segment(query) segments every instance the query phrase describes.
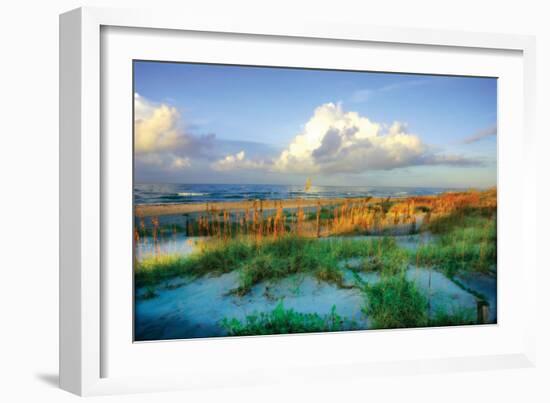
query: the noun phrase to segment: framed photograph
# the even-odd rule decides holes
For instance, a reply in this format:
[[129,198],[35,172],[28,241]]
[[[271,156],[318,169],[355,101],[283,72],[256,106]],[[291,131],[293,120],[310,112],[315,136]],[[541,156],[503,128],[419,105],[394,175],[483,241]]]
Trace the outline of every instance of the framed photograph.
[[63,14],[60,19],[60,201],[60,381],[63,388],[81,395],[147,391],[343,377],[534,366],[533,320],[536,270],[533,249],[535,214],[526,197],[533,188],[534,39],[526,36],[380,28],[315,22],[215,21],[157,12],[85,8]]

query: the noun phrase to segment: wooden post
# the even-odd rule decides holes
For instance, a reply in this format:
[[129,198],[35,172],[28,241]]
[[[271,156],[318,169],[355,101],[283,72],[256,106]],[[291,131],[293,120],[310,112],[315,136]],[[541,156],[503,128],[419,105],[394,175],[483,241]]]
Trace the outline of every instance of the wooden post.
[[489,321],[489,307],[488,305],[485,301],[479,300],[477,302],[477,318],[478,324],[487,324]]
[[263,213],[263,200],[260,199],[259,204],[259,224],[258,222],[259,227],[258,230],[259,238],[261,241],[263,234],[263,218],[264,220]]
[[317,238],[321,237],[320,236],[320,213],[321,209],[320,202],[318,199],[317,204],[317,211],[316,220],[317,230],[316,228]]

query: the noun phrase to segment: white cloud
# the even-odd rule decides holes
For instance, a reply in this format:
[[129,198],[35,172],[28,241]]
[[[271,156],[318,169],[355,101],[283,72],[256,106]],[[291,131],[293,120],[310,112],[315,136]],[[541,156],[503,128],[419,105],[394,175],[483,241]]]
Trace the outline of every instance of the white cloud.
[[256,161],[250,160],[245,158],[245,153],[242,149],[241,151],[237,153],[232,155],[228,155],[224,158],[217,161],[210,165],[212,169],[218,171],[227,171],[239,169],[264,169],[266,166],[264,161]]
[[176,108],[163,104],[156,105],[136,93],[134,99],[135,149],[136,153],[174,149],[185,140],[185,136],[182,130],[178,128],[179,113]]
[[372,122],[367,117],[361,117],[357,112],[343,112],[341,106],[331,103],[327,103],[316,108],[313,115],[306,124],[302,133],[297,135],[288,147],[275,161],[275,170],[289,172],[301,172],[306,173],[322,171],[322,161],[331,161],[345,150],[355,146],[362,142],[368,144],[368,139],[376,137],[381,129],[380,124]]
[[165,103],[155,103],[136,93],[134,93],[134,144],[136,164],[136,169],[141,172],[143,170],[147,171],[147,167],[153,167],[158,171],[172,172],[191,167],[191,157],[200,158],[204,156],[203,152],[210,147],[215,139],[214,135],[197,136],[186,132],[184,123],[177,109]]
[[171,166],[175,169],[179,169],[189,167],[191,166],[190,159],[186,157],[182,158],[183,157],[174,157]]
[[345,112],[339,104],[327,103],[316,108],[313,115],[306,124],[302,132],[296,136],[286,149],[276,159],[269,161],[252,161],[245,158],[244,152],[228,156],[214,164],[217,170],[244,169],[266,169],[274,172],[307,174],[320,173],[328,174],[337,173],[359,173],[371,170],[385,170],[422,165],[442,165],[465,166],[479,165],[479,161],[456,155],[438,154],[429,146],[422,142],[419,136],[408,132],[405,124],[398,122],[386,127],[354,112]]
[[386,130],[382,124],[374,122],[354,112],[345,112],[340,105],[329,103],[317,108],[303,130],[275,162],[275,170],[290,172],[316,173],[361,172],[372,170],[387,170],[418,165],[471,165],[477,163],[462,157],[437,154],[415,134],[409,133],[405,124],[396,121]]
[[172,153],[164,152],[151,152],[147,153],[136,154],[136,163],[140,166],[154,167],[163,171],[176,171],[187,168],[191,166],[191,160],[187,157],[181,157]]

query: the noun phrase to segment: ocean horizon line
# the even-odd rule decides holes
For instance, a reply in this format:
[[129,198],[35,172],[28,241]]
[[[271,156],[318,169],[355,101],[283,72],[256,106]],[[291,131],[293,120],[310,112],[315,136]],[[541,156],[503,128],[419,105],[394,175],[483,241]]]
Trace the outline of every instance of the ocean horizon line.
[[[362,188],[405,188],[416,189],[420,188],[431,189],[448,189],[467,190],[472,189],[481,190],[485,190],[497,187],[497,185],[479,186],[463,186],[441,185],[419,185],[415,186],[407,185],[330,185],[317,184],[313,183],[311,187],[329,187]],[[280,186],[305,187],[304,183],[296,184],[259,183],[232,183],[198,182],[164,182],[142,181],[134,181],[133,185],[178,185],[201,186]]]

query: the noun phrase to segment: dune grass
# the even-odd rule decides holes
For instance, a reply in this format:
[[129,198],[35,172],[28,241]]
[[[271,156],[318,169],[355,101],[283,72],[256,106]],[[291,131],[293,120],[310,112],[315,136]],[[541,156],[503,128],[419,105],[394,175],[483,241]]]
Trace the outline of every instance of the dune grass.
[[[428,299],[421,293],[413,282],[406,279],[403,273],[397,275],[385,275],[374,285],[364,284],[363,290],[366,302],[363,310],[365,314],[372,318],[372,329],[383,329],[410,328],[432,326],[445,326],[468,325],[476,323],[475,310],[457,307],[447,312],[438,310],[432,318],[428,317]],[[270,312],[255,312],[242,321],[235,318],[224,318],[220,324],[230,336],[238,336],[301,333],[352,330],[357,328],[356,323],[347,321],[336,313],[336,307],[333,306],[330,313],[324,316],[314,313],[303,313],[297,312],[292,309],[285,309],[282,301]]]
[[434,242],[420,246],[411,258],[419,265],[435,267],[445,272],[447,276],[452,277],[460,272],[474,271],[487,273],[496,268],[497,248],[496,211],[492,209],[476,208],[464,208],[432,221],[427,225],[427,229],[438,236]]
[[239,270],[239,285],[234,292],[240,295],[246,294],[250,288],[261,281],[282,278],[295,273],[310,273],[320,280],[343,286],[343,275],[338,266],[342,260],[353,258],[365,258],[364,270],[375,270],[382,268],[393,270],[404,263],[405,254],[390,237],[369,240],[333,239],[320,241],[315,239],[289,235],[275,239],[265,239],[257,243],[253,238],[247,237],[234,238],[223,241],[214,240],[202,243],[195,254],[184,257],[176,255],[152,256],[136,263],[135,272],[135,282],[138,287],[155,284],[172,277],[188,275],[193,276],[202,276],[208,274],[221,274],[235,270]]
[[244,321],[233,318],[224,318],[221,323],[222,328],[231,336],[261,335],[303,333],[337,331],[348,329],[354,324],[345,324],[344,320],[336,313],[336,307],[333,305],[330,313],[323,316],[313,313],[301,313],[297,312],[292,309],[285,309],[283,302],[281,300],[271,312],[265,312],[255,313],[246,317]]
[[404,273],[397,275],[381,277],[380,281],[372,285],[366,284],[363,289],[366,297],[366,305],[363,311],[372,318],[373,328],[410,328],[414,327],[425,326],[428,322],[427,312],[428,302],[427,298],[420,292],[412,281],[407,280]]
[[417,287],[414,282],[407,279],[404,273],[398,275],[388,276],[382,276],[379,282],[373,285],[365,284],[363,288],[366,303],[363,310],[372,320],[373,328],[384,329],[447,326],[467,325],[476,324],[476,314],[475,309],[459,307],[454,307],[445,311],[439,310],[429,317],[428,299]]
[[[145,298],[154,298],[156,284],[174,277],[216,275],[235,271],[239,274],[236,288],[228,291],[240,296],[246,295],[256,284],[266,281],[282,279],[293,274],[307,274],[340,287],[358,287],[365,295],[364,312],[370,317],[375,328],[410,328],[414,327],[460,325],[476,323],[475,312],[460,307],[428,315],[428,299],[405,274],[409,264],[443,271],[454,282],[458,273],[474,271],[488,274],[496,269],[496,192],[490,191],[485,193],[467,193],[418,198],[396,202],[389,199],[377,204],[350,205],[331,208],[324,207],[306,215],[299,209],[290,214],[279,207],[275,219],[265,220],[259,215],[240,215],[233,225],[225,212],[214,224],[203,217],[194,233],[218,234],[199,241],[195,252],[187,256],[158,254],[135,262],[135,287],[146,287]],[[329,315],[305,314],[286,309],[281,302],[272,312],[252,314],[243,321],[227,318],[221,324],[230,335],[293,333],[342,330],[342,319],[336,315],[335,308]],[[418,231],[430,231],[435,239],[412,250],[401,248],[392,236],[363,239],[330,236],[319,239],[319,222],[329,221],[330,234],[341,234],[363,228],[376,228],[379,220],[412,223]],[[381,275],[373,285],[362,282],[358,272],[375,272]],[[344,280],[344,266],[356,273],[356,282],[348,285]],[[411,211],[420,211],[425,214],[422,226],[417,226]],[[303,221],[313,221],[313,233],[305,231]],[[467,290],[479,299],[484,298],[471,290]]]
[[206,248],[189,256],[183,256],[175,254],[168,254],[151,256],[135,263],[134,279],[137,287],[154,285],[165,280],[170,278],[184,275],[197,276],[201,276],[209,273],[214,274],[221,274],[233,270],[238,263],[250,258],[252,251],[250,247],[247,243],[238,241],[231,241],[223,245],[216,243],[216,246]]
[[135,263],[135,281],[137,286],[153,285],[171,277],[186,275],[201,276],[208,274],[218,275],[235,270],[239,270],[239,286],[233,291],[239,295],[244,295],[256,284],[262,281],[281,278],[298,273],[308,273],[321,280],[344,286],[342,272],[339,268],[342,262],[351,259],[360,259],[360,264],[350,268],[370,272],[382,272],[388,274],[399,274],[409,264],[432,267],[443,271],[451,278],[460,271],[471,271],[488,272],[496,267],[496,215],[489,210],[477,209],[463,209],[454,213],[431,221],[426,228],[437,235],[435,241],[419,246],[416,251],[408,251],[398,246],[394,237],[390,236],[359,240],[342,237],[319,240],[314,238],[291,235],[258,239],[253,236],[232,237],[225,240],[213,239],[200,243],[197,251],[190,256],[168,255],[152,256]]

